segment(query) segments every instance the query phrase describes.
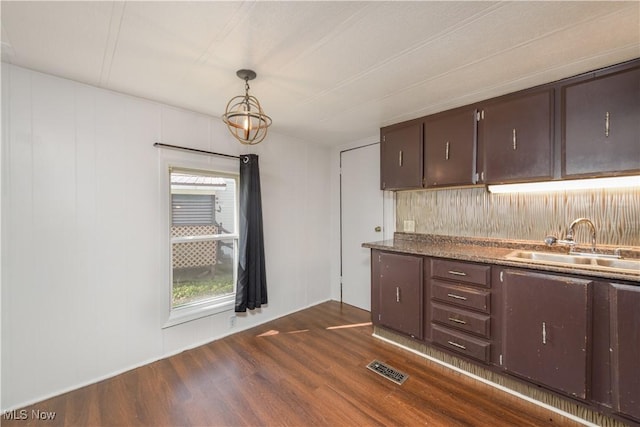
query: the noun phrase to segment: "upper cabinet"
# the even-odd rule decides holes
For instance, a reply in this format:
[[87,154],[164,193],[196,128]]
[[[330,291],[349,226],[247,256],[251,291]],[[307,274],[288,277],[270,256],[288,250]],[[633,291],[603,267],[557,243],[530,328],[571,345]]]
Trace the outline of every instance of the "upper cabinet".
[[436,186],[448,186],[467,185],[475,183],[476,156],[476,110],[471,108],[464,108],[426,117],[424,123],[424,153],[425,183],[427,187]]
[[640,64],[632,68],[564,86],[561,90],[562,96],[562,177],[580,177],[627,174],[640,172]]
[[552,178],[553,126],[553,88],[503,98],[485,105],[482,109],[480,117],[479,130],[483,155],[482,162],[483,183],[492,184],[546,180]]
[[636,174],[640,174],[640,58],[626,63],[489,100],[472,105],[381,128],[381,189],[396,190],[481,184],[495,184]]
[[421,188],[423,183],[423,126],[422,121],[414,121],[381,129],[380,161],[381,173],[381,190],[394,190],[412,188]]

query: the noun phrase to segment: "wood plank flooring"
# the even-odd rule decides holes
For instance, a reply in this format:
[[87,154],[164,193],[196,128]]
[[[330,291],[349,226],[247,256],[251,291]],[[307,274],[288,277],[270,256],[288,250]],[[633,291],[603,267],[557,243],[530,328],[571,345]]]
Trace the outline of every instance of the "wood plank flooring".
[[[335,302],[327,302],[257,327],[26,408],[27,420],[0,420],[3,427],[36,425],[65,426],[255,426],[502,426],[579,425],[570,420],[509,395],[372,337],[369,312]],[[401,387],[365,368],[376,358],[410,375]],[[57,413],[53,421],[43,421],[32,418],[32,410]]]

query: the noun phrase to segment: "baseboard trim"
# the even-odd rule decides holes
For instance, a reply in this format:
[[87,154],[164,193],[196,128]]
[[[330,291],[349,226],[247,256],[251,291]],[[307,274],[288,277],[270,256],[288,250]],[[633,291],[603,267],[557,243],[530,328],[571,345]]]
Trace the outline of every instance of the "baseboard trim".
[[229,336],[261,325],[280,318],[306,309],[316,305],[331,301],[333,300],[329,298],[327,299],[310,303],[303,307],[298,308],[270,317],[266,318],[255,324],[246,325],[198,342],[193,343],[175,350],[169,352],[165,352],[157,357],[150,358],[112,371],[108,373],[65,387],[60,388],[52,392],[48,393],[11,405],[8,408],[0,407],[0,416],[4,413],[17,410],[37,404],[44,401],[112,378],[117,376],[142,367],[171,357],[186,351],[202,346]]

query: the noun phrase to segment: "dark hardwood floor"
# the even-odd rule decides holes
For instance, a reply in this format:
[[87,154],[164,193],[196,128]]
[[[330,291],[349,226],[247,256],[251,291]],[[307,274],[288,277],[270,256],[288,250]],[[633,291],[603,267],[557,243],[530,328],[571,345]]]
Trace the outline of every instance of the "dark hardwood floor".
[[[328,302],[106,380],[25,408],[27,420],[2,420],[2,426],[54,425],[65,426],[107,426],[130,425],[157,426],[307,426],[311,425],[336,426],[420,425],[441,426],[506,426],[577,425],[577,423],[514,397],[372,337],[369,313],[337,302]],[[375,358],[409,374],[409,378],[401,387],[365,368]],[[32,410],[57,413],[53,421],[42,421],[32,418]]]

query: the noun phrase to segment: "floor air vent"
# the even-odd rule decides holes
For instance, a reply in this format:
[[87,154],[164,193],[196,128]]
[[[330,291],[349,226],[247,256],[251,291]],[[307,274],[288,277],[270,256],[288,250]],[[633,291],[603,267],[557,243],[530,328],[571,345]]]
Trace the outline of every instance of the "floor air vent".
[[408,378],[408,374],[399,371],[377,360],[375,360],[367,365],[367,368],[373,371],[395,383],[400,385]]

